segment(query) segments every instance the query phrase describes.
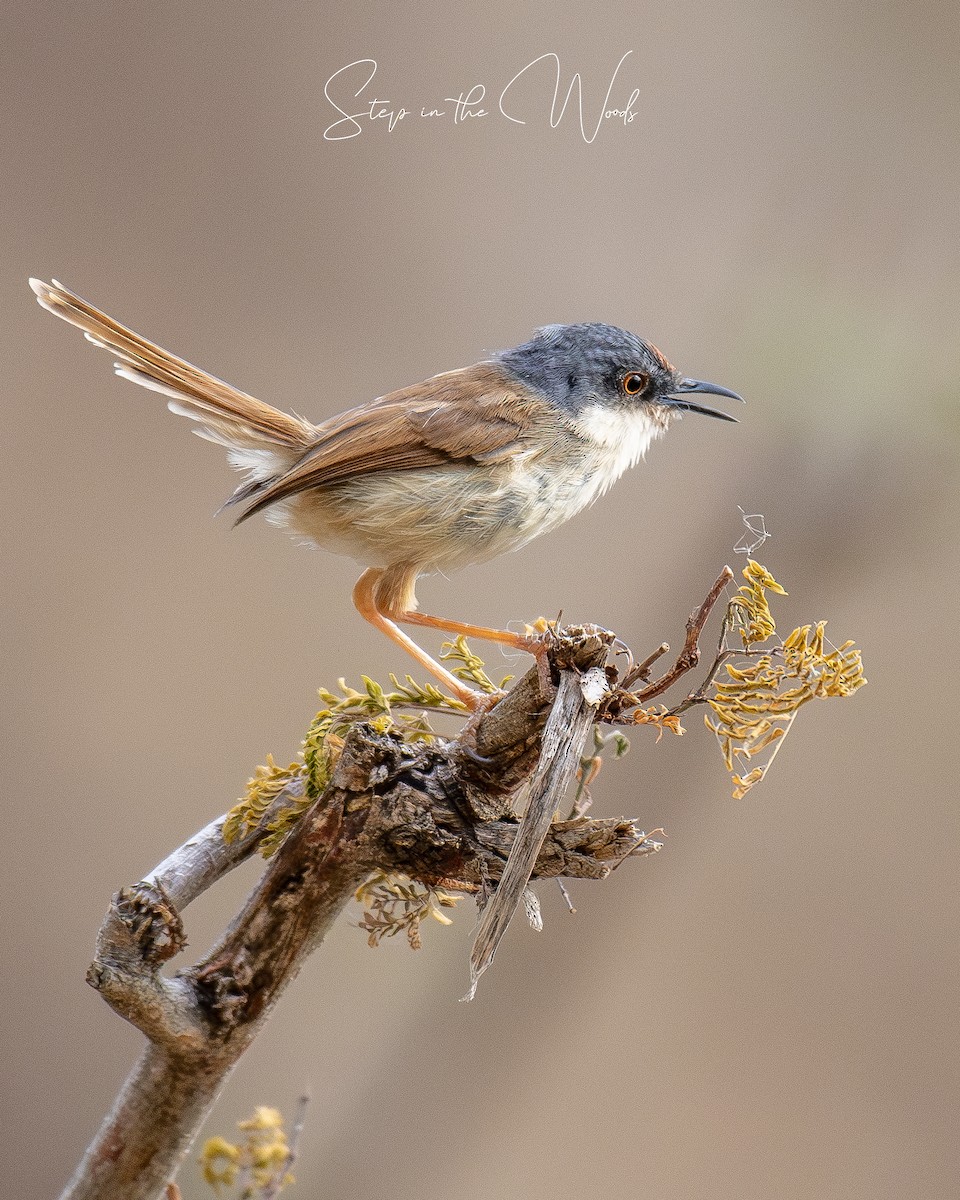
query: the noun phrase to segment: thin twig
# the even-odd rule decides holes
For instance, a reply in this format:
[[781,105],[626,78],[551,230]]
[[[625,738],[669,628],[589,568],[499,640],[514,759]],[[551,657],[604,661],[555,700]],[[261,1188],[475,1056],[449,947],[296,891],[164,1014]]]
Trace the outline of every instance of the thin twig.
[[670,648],[668,642],[664,642],[640,663],[633,667],[624,678],[621,686],[628,691],[636,682],[641,681],[646,682],[649,678],[650,668],[665,654],[669,652]]
[[299,1143],[303,1130],[310,1099],[309,1093],[304,1093],[299,1098],[288,1144],[288,1153],[282,1168],[277,1170],[271,1180],[262,1191],[260,1200],[273,1200],[280,1193],[297,1157]]
[[699,639],[705,624],[725,587],[733,580],[734,575],[729,566],[725,566],[702,603],[690,616],[686,624],[686,635],[684,645],[673,667],[647,687],[635,695],[637,704],[643,704],[668,690],[686,673],[697,666],[700,658]]
[[557,880],[563,898],[571,915],[575,915],[577,911],[573,904],[569,891],[561,879]]

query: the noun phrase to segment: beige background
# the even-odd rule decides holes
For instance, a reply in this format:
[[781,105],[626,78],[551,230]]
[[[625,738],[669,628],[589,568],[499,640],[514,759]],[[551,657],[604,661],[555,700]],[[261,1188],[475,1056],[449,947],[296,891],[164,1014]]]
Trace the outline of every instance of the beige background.
[[[670,834],[664,853],[575,892],[576,918],[545,888],[546,931],[513,930],[475,1004],[462,1006],[472,914],[467,907],[416,956],[397,943],[373,953],[346,919],[304,973],[226,1090],[210,1128],[226,1132],[258,1102],[290,1109],[305,1083],[314,1095],[299,1171],[301,1196],[737,1198],[948,1198],[958,1194],[956,677],[958,466],[958,9],[947,0],[867,5],[749,3],[439,6],[263,4],[8,5],[3,33],[2,222],[5,759],[4,945],[5,1193],[49,1197],[63,1184],[140,1045],[82,980],[107,897],[230,803],[265,752],[292,757],[323,682],[407,666],[349,607],[354,564],[299,550],[265,525],[211,520],[236,477],[155,398],[111,377],[109,361],[33,304],[27,274],[54,275],[164,344],[263,398],[317,417],[518,341],[543,322],[602,318],[649,335],[687,372],[737,388],[751,401],[738,427],[688,419],[593,511],[519,555],[421,588],[428,606],[494,624],[557,611],[614,627],[640,650],[681,636],[683,619],[739,538],[737,504],[764,513],[774,536],[762,556],[789,588],[784,624],[828,616],[834,639],[858,638],[871,684],[852,701],[804,712],[763,788],[734,803],[714,742],[695,720],[683,741],[635,736],[633,754],[600,777],[596,812],[632,814]],[[493,119],[460,125],[411,120],[340,144],[324,143],[326,77],[357,57],[379,60],[378,94],[419,109],[483,81],[494,95],[521,66],[549,49],[582,75],[592,113],[622,52],[622,80],[641,89],[637,120],[585,144],[571,121],[549,129],[545,86],[527,93],[542,114],[524,127]],[[247,869],[187,914],[197,954],[251,885]],[[205,1194],[189,1170],[184,1194]]]

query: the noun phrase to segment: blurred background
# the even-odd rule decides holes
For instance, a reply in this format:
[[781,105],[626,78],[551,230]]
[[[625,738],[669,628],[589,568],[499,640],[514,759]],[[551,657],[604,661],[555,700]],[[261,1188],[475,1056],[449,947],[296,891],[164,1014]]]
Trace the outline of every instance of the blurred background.
[[[648,335],[688,374],[717,381],[749,397],[739,427],[687,419],[594,509],[516,556],[421,586],[424,607],[495,625],[555,612],[615,628],[639,652],[682,637],[683,621],[742,536],[738,507],[763,514],[773,538],[758,554],[791,592],[776,610],[783,627],[828,616],[832,638],[861,644],[870,685],[849,702],[808,706],[761,787],[735,803],[714,739],[694,716],[682,740],[637,730],[628,759],[605,768],[594,790],[597,815],[630,815],[669,834],[664,852],[574,891],[576,916],[545,886],[543,934],[515,924],[472,1005],[461,1004],[474,913],[469,902],[415,954],[398,941],[372,952],[350,914],[312,960],[226,1088],[207,1131],[227,1133],[260,1102],[291,1112],[304,1085],[313,1093],[294,1195],[418,1197],[884,1198],[956,1196],[958,1159],[956,682],[960,253],[958,249],[960,9],[945,0],[847,5],[729,1],[468,6],[172,4],[10,5],[3,11],[2,264],[6,865],[2,885],[7,1136],[18,1149],[4,1171],[9,1195],[52,1197],[66,1181],[142,1043],[82,980],[108,898],[233,802],[257,761],[293,758],[323,683],[409,667],[350,607],[354,563],[300,549],[264,524],[211,519],[237,477],[154,396],[111,377],[110,359],[35,306],[26,276],[56,277],[152,338],[263,399],[317,418],[522,340],[542,323],[602,319]],[[372,93],[419,113],[483,82],[494,115],[501,87],[541,53],[558,53],[564,84],[579,70],[589,135],[617,62],[629,50],[610,97],[617,108],[638,88],[633,122],[607,121],[588,144],[572,112],[550,129],[551,75],[529,71],[513,91],[524,126],[499,117],[368,123],[353,140],[327,141],[326,79],[361,57],[380,66]],[[230,917],[256,877],[248,865],[185,914],[194,956]],[[208,1194],[190,1164],[180,1176],[187,1200]]]

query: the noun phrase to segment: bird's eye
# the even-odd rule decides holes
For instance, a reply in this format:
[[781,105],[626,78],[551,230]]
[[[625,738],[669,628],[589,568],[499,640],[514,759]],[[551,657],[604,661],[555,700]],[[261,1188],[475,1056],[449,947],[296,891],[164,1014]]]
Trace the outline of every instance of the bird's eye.
[[631,372],[625,375],[622,381],[622,388],[625,394],[632,396],[637,395],[645,390],[649,383],[649,376],[643,373]]

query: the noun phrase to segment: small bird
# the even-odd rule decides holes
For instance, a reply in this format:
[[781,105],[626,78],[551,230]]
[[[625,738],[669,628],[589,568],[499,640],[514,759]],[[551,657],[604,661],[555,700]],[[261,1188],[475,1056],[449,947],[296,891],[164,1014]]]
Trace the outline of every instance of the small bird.
[[473,710],[486,701],[448,671],[400,628],[404,623],[487,639],[536,654],[543,647],[539,638],[419,613],[414,588],[420,575],[461,568],[519,548],[569,519],[603,494],[684,411],[733,421],[737,418],[689,399],[702,392],[741,401],[725,387],[682,377],[655,346],[620,328],[600,323],[548,325],[529,341],[471,366],[439,374],[333,416],[319,425],[276,409],[236,389],[130,331],[61,284],[29,280],[42,307],[81,329],[92,344],[112,351],[117,375],[167,396],[169,410],[194,420],[197,434],[226,448],[230,464],[247,476],[223,507],[243,506],[237,524],[258,513],[310,545],[353,557],[365,566],[352,596],[359,613],[404,649]]

